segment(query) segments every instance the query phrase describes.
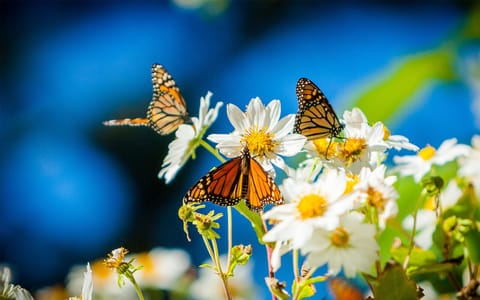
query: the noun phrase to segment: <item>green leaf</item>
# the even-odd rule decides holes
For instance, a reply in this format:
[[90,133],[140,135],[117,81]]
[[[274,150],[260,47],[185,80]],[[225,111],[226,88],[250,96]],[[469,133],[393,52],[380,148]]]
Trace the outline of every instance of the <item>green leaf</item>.
[[293,289],[296,290],[297,288],[301,290],[300,291],[298,299],[302,299],[311,297],[315,295],[316,294],[316,290],[314,284],[319,282],[323,282],[329,279],[329,277],[327,276],[316,276],[318,277],[314,277],[307,279],[302,279],[301,283],[298,286],[295,281],[293,284]]
[[[437,258],[434,252],[429,250],[425,250],[420,248],[413,248],[409,260],[409,266],[422,266],[437,263]],[[392,256],[398,263],[403,264],[404,261],[408,253],[408,248],[403,246],[402,247],[391,249]]]
[[399,177],[397,181],[394,185],[399,195],[399,197],[397,201],[399,206],[398,218],[401,220],[405,218],[408,215],[412,214],[416,207],[416,204],[420,196],[422,189],[421,185],[415,182],[412,176],[407,177]]
[[462,195],[455,205],[447,210],[444,214],[445,218],[453,215],[460,218],[473,219],[477,217],[479,213],[479,209],[478,201],[476,198],[475,192],[472,186],[467,185]]
[[378,284],[374,288],[374,298],[377,300],[414,300],[419,299],[417,296],[417,291],[415,282],[414,282],[407,277],[403,269],[398,265],[387,265],[383,273],[380,275]]
[[298,296],[298,300],[312,297],[316,294],[316,290],[314,286],[314,285],[310,284],[300,286],[301,290]]
[[241,245],[236,245],[232,247],[231,252],[229,267],[227,271],[228,276],[233,277],[234,275],[234,271],[237,265],[246,265],[248,262],[252,254],[252,249],[251,245],[243,246],[245,245],[239,244]]
[[453,269],[457,264],[458,263],[446,262],[444,263],[438,263],[429,265],[419,266],[409,267],[407,271],[408,275],[411,276],[416,276],[422,274],[434,274],[443,273],[448,271],[452,271]]
[[198,266],[201,268],[207,268],[217,271],[217,267],[213,265],[209,264],[202,264]]
[[315,276],[317,277],[313,277],[306,280],[305,281],[306,284],[314,284],[319,282],[323,282],[329,279],[329,277],[327,276]]
[[236,206],[234,206],[236,210],[248,220],[249,220],[257,236],[257,238],[260,244],[265,244],[262,239],[265,233],[265,231],[262,220],[259,214],[250,210],[246,205],[244,201],[240,201]]
[[480,263],[480,232],[476,230],[470,230],[464,235],[466,247],[468,251],[470,259],[471,259],[473,263],[477,264]]
[[[430,250],[426,250],[419,248],[414,248],[411,253],[406,273],[411,276],[422,274],[435,273],[440,273],[453,270],[454,266],[458,265],[458,262],[438,262],[437,256],[434,252]],[[404,261],[408,252],[408,247],[401,247],[399,248],[392,249],[392,256],[398,263],[403,264]]]
[[[372,123],[376,121],[384,121],[392,118],[397,113],[401,111],[404,106],[413,101],[415,96],[422,90],[430,84],[438,80],[452,80],[454,76],[453,62],[454,58],[454,51],[450,48],[440,48],[435,50],[409,56],[400,60],[395,63],[375,81],[374,85],[363,91],[351,106],[358,107],[362,110]],[[377,109],[381,102],[381,109]]]

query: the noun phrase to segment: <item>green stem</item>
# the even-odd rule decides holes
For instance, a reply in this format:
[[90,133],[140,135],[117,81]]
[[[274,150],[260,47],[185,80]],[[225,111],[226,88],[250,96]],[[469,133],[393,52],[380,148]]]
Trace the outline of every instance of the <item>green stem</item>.
[[217,267],[217,271],[222,281],[226,298],[226,299],[230,300],[233,298],[232,297],[229,290],[228,283],[228,274],[225,274],[222,269],[221,262],[219,256],[218,250],[218,246],[215,239],[213,239],[212,242],[215,255],[215,259],[214,261]]
[[314,163],[307,178],[306,179],[307,182],[309,182],[313,179],[313,175],[318,163],[319,163],[319,158],[315,158],[314,161]]
[[208,239],[203,235],[202,234],[202,238],[204,242],[206,248],[210,256],[210,257],[215,264],[216,262],[215,255],[213,250],[212,249],[210,244],[209,243]]
[[294,279],[298,284],[299,278],[299,272],[298,257],[299,259],[298,251],[297,249],[293,249],[292,254],[293,271],[294,275]]
[[[304,276],[298,277],[298,272],[297,270],[296,279],[296,287],[295,292],[292,298],[292,299],[296,300],[300,296],[302,291],[305,286],[305,282],[311,278],[312,278],[313,274],[316,272],[317,268],[311,268]],[[296,257],[297,262],[294,266],[298,271],[298,250],[294,250],[294,254]]]
[[143,294],[134,277],[133,274],[131,276],[127,276],[128,278],[131,282],[134,287],[136,292],[139,299],[140,300],[144,300],[144,298]]
[[204,147],[207,151],[211,152],[219,161],[223,163],[226,161],[218,152],[218,151],[205,141],[203,139],[199,141],[199,144]]
[[298,260],[299,258],[298,251],[297,249],[293,249],[292,254],[293,271],[294,275],[294,288],[295,286],[294,293],[292,299],[297,299],[300,292],[300,282],[299,269]]
[[[228,243],[227,263],[227,267],[226,269],[229,274],[230,272],[231,257],[232,241],[232,211],[230,206],[228,206],[227,209],[227,235]],[[229,275],[228,273],[227,276]]]
[[[268,270],[269,278],[274,279],[275,277],[275,273],[273,269],[272,262],[272,255],[273,249],[270,247],[269,243],[264,243],[266,251],[267,257],[267,266]],[[261,211],[259,215],[263,228],[262,226],[263,232],[268,232],[268,229],[265,219],[261,217],[262,212]],[[257,231],[257,237],[261,240],[264,234],[265,233],[263,233],[259,236]],[[272,292],[272,300],[276,299],[275,295]],[[254,224],[252,221],[252,225]]]
[[[228,284],[228,274],[224,273],[222,269],[221,264],[219,257],[218,246],[215,239],[212,240],[213,250],[213,256],[212,253],[212,249],[210,248],[209,252],[212,259],[215,263],[217,267],[217,271],[222,280],[226,297],[228,299],[232,299],[229,291]],[[230,267],[230,260],[232,245],[232,216],[231,207],[227,207],[227,219],[228,243],[227,266],[227,273]],[[199,144],[212,154],[222,163],[226,161],[218,152],[218,151],[205,141],[203,139],[199,140]],[[209,246],[208,241],[205,241],[205,244]]]
[[417,213],[419,209],[420,201],[420,197],[417,201],[415,210],[413,216],[413,224],[412,233],[410,237],[410,243],[407,255],[405,258],[403,265],[403,269],[406,270],[407,266],[408,266],[409,260],[415,244],[414,239],[416,231],[417,219]]

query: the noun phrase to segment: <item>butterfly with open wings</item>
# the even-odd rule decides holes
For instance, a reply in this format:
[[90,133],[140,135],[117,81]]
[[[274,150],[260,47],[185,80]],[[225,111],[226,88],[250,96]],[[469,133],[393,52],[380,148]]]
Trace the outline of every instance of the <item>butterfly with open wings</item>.
[[231,159],[205,175],[188,191],[183,200],[185,204],[209,201],[215,204],[226,206],[233,206],[239,203],[241,199],[245,199],[247,206],[253,211],[261,211],[266,204],[270,204],[279,205],[284,203],[280,190],[268,173],[262,167],[251,155],[247,147],[245,147],[240,156]]

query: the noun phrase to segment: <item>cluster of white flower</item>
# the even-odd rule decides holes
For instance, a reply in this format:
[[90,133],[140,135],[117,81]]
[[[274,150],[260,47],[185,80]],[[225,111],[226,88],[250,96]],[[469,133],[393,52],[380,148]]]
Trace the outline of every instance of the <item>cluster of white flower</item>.
[[[282,255],[292,251],[296,260],[299,252],[305,257],[304,266],[310,277],[319,267],[328,266],[327,275],[334,276],[341,272],[348,277],[376,272],[379,276],[379,247],[378,238],[389,224],[389,220],[397,216],[399,194],[394,185],[398,178],[412,176],[417,185],[420,181],[426,191],[435,195],[435,203],[427,202],[424,208],[416,207],[413,216],[407,216],[403,221],[403,228],[413,231],[414,244],[428,250],[432,245],[432,235],[439,221],[439,209],[447,209],[455,205],[464,192],[457,182],[460,176],[473,186],[478,198],[480,189],[480,136],[475,136],[472,140],[473,147],[456,143],[456,139],[445,140],[438,149],[428,145],[422,149],[409,142],[408,138],[400,135],[392,135],[381,121],[371,125],[361,110],[357,108],[344,112],[342,120],[343,135],[308,141],[303,135],[294,133],[295,115],[290,115],[280,118],[280,101],[274,100],[265,106],[259,98],[253,98],[247,106],[245,112],[233,104],[227,104],[227,114],[234,130],[228,134],[211,134],[206,139],[217,144],[215,149],[228,158],[241,157],[243,149],[247,148],[250,154],[272,178],[276,178],[275,166],[284,172],[285,177],[279,187],[286,203],[271,208],[261,215],[262,219],[272,224],[260,238],[269,245],[275,244],[270,259],[271,272],[281,267]],[[159,176],[169,183],[190,157],[194,157],[196,147],[201,146],[219,155],[202,137],[217,117],[221,102],[209,109],[211,93],[201,100],[199,118],[192,118],[193,124],[182,124],[176,132],[176,139],[171,143]],[[435,168],[455,160],[459,166],[457,174],[443,189],[443,179],[437,180],[433,189],[427,188],[428,178],[435,178]],[[416,151],[415,155],[393,157],[395,168],[389,168],[386,162],[390,149]],[[305,160],[298,162],[295,167],[289,166],[283,158],[299,155]],[[244,180],[238,172],[229,180]],[[193,293],[200,296],[206,291],[202,288]],[[241,172],[250,171],[242,166]],[[201,187],[212,182],[206,180]],[[151,262],[144,262],[148,267]]]
[[[273,165],[285,171],[288,176],[280,186],[286,203],[272,208],[263,215],[264,219],[272,220],[275,224],[262,239],[266,242],[277,242],[273,252],[272,265],[276,270],[280,265],[281,255],[292,249],[301,251],[307,258],[307,263],[310,268],[315,268],[328,263],[330,273],[334,275],[343,269],[347,276],[353,276],[358,272],[369,272],[377,257],[378,245],[375,239],[377,233],[376,226],[383,229],[388,218],[396,215],[398,195],[393,186],[397,177],[386,175],[386,167],[383,163],[386,157],[386,150],[393,148],[398,149],[419,150],[403,136],[391,136],[384,124],[378,122],[371,126],[363,113],[358,109],[345,112],[342,119],[345,126],[343,139],[328,139],[308,141],[301,135],[293,133],[295,115],[288,115],[280,120],[280,101],[274,100],[265,106],[258,97],[248,103],[245,113],[233,104],[227,104],[227,115],[235,130],[229,134],[213,134],[208,136],[209,140],[217,143],[217,149],[227,157],[238,157],[244,147],[248,147],[252,155],[263,166],[264,170],[275,176]],[[161,174],[170,174],[170,178],[188,158],[193,135],[183,138],[179,129],[176,140],[171,145],[182,143],[182,147],[170,147],[169,157],[176,157],[176,162],[170,162],[170,170],[164,169]],[[281,156],[294,156],[304,149],[308,152],[308,159],[300,164],[297,169],[287,166]]]
[[[379,122],[370,127],[364,114],[358,109],[344,112],[343,119],[345,126],[343,139],[333,140],[320,140],[308,141],[305,147],[309,154],[309,158],[300,164],[299,168],[283,181],[281,188],[287,204],[271,208],[263,217],[274,222],[274,227],[262,238],[267,242],[276,242],[272,260],[274,268],[280,267],[280,256],[290,250],[298,250],[307,257],[306,265],[313,270],[327,263],[331,276],[343,270],[346,276],[353,277],[359,272],[369,273],[378,255],[378,245],[376,239],[376,225],[380,228],[384,228],[388,218],[396,215],[398,209],[396,202],[398,195],[393,186],[396,176],[386,176],[386,167],[383,163],[389,148],[416,150],[417,146],[412,145],[404,136],[390,136],[384,125]],[[319,165],[324,168],[313,168]]]

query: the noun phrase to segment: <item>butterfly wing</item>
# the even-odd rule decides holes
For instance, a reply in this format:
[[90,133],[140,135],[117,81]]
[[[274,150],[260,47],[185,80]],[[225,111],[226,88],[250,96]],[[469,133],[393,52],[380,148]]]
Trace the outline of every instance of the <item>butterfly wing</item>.
[[224,206],[232,206],[237,204],[243,198],[244,190],[246,189],[245,185],[247,182],[242,173],[242,162],[244,158],[243,156],[239,156],[228,161],[208,173],[199,180],[187,193],[183,199],[184,203],[194,203],[207,201]]
[[153,99],[149,106],[147,113],[147,117],[150,127],[152,128],[161,135],[166,135],[173,132],[182,124],[188,121],[186,109],[181,103],[178,98],[169,92],[161,92],[158,94],[154,94]]
[[179,89],[172,77],[164,67],[154,63],[151,70],[153,89],[153,96],[147,111],[147,118],[129,118],[105,121],[103,124],[109,126],[149,126],[161,135],[166,135],[172,133],[182,124],[191,122],[187,112],[185,100],[181,94]]
[[279,189],[272,178],[268,175],[260,164],[253,158],[249,158],[250,160],[250,166],[248,176],[248,190],[246,198],[247,202],[247,206],[254,211],[261,211],[266,204],[270,204],[279,205],[284,203],[283,198]]
[[283,198],[278,187],[273,180],[256,160],[250,157],[249,151],[246,147],[242,152],[241,156],[234,158],[221,165],[208,173],[197,182],[187,193],[183,200],[185,204],[207,201],[224,206],[232,206],[237,204],[241,199],[245,199],[248,207],[254,211],[260,211],[267,204],[283,205]]
[[105,121],[104,120],[103,125],[108,126],[149,126],[149,120],[146,118],[126,118],[124,119],[118,119]]
[[323,92],[310,80],[306,78],[300,78],[297,83],[296,90],[299,105],[299,109],[296,115],[295,126],[294,132],[299,133],[305,136],[310,140],[329,137],[337,137],[343,129],[343,124],[341,124],[335,112],[331,106]]
[[[157,64],[153,64],[151,70],[151,74],[154,94],[158,94],[162,92],[170,92],[174,91],[178,93],[180,92],[180,90],[176,83],[173,79],[171,75],[166,69],[166,68],[161,65]],[[183,100],[183,98],[180,99]]]
[[181,124],[190,122],[187,111],[185,101],[178,87],[172,77],[164,67],[155,63],[152,68],[153,98],[149,106],[147,113],[147,118],[149,122],[149,126],[153,128],[158,133],[162,135],[166,135],[175,131]]

